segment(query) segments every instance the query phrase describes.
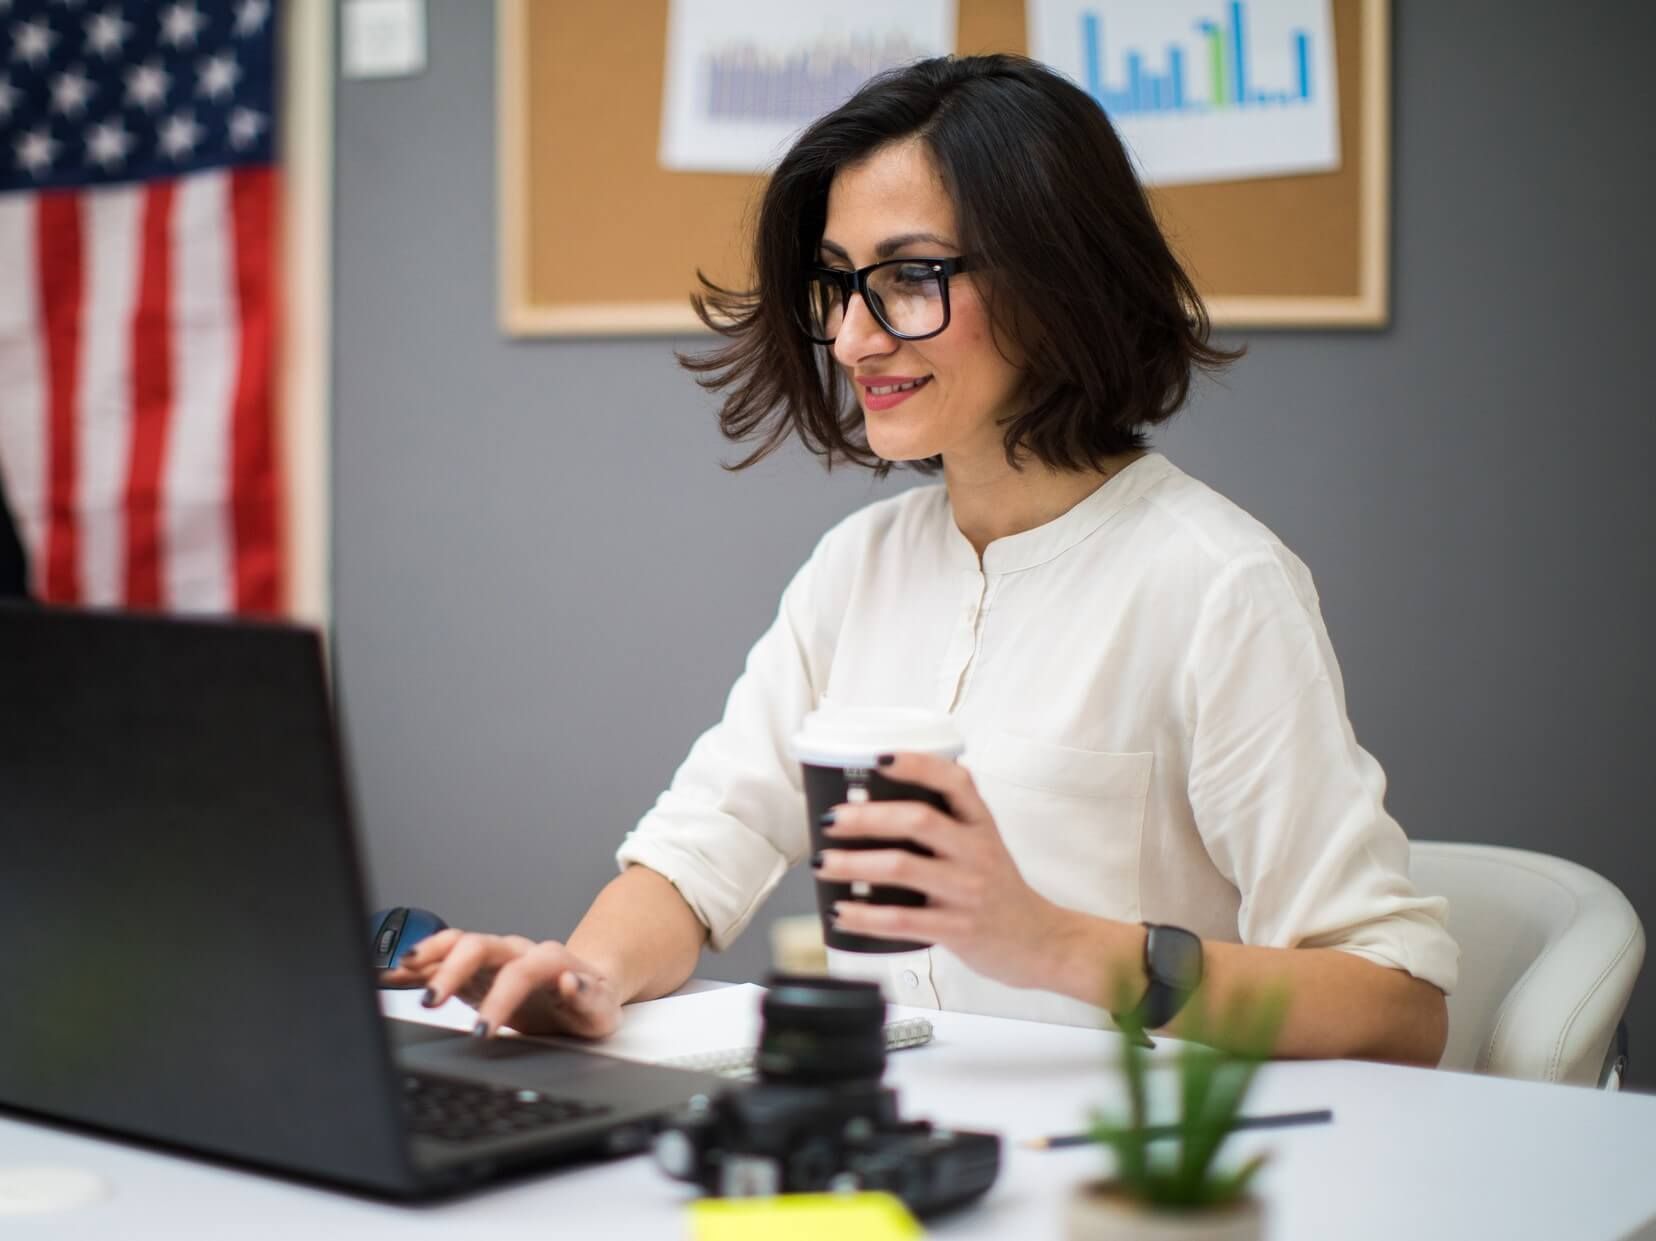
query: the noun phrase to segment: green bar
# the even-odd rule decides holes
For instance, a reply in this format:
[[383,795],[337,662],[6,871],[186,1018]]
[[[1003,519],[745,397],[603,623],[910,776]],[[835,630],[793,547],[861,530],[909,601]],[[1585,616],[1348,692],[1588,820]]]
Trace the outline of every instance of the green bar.
[[1221,30],[1210,28],[1209,32],[1211,71],[1213,80],[1212,87],[1212,101],[1214,107],[1224,107],[1229,101],[1229,93],[1226,85],[1225,70],[1225,57]]

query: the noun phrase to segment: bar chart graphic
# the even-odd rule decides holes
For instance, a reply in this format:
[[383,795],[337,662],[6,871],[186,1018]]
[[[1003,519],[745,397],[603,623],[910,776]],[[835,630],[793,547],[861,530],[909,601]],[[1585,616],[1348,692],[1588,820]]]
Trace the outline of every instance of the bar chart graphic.
[[818,42],[808,47],[777,53],[747,41],[728,44],[707,51],[696,72],[703,85],[704,114],[714,119],[795,122],[809,121],[843,102],[867,79],[884,70],[921,58],[927,52],[899,32],[882,39],[856,38]]
[[769,170],[804,126],[844,101],[871,76],[890,68],[954,50],[955,0],[839,0],[829,6],[783,0],[669,0],[667,53],[663,85],[660,163],[672,171],[761,172]]
[[1031,53],[1069,76],[1103,107],[1133,155],[1146,182],[1158,184],[1330,171],[1338,167],[1338,100],[1330,0],[1028,0]]
[[1142,48],[1124,48],[1119,59],[1119,75],[1113,83],[1106,74],[1106,43],[1103,19],[1095,9],[1081,12],[1081,37],[1085,55],[1085,84],[1090,94],[1113,116],[1229,108],[1308,105],[1312,102],[1311,34],[1301,27],[1290,31],[1292,76],[1288,82],[1263,83],[1250,66],[1248,30],[1249,4],[1242,0],[1232,0],[1221,19],[1204,18],[1193,24],[1200,36],[1197,61],[1187,77],[1186,49],[1178,43],[1168,43],[1158,72],[1154,53]]

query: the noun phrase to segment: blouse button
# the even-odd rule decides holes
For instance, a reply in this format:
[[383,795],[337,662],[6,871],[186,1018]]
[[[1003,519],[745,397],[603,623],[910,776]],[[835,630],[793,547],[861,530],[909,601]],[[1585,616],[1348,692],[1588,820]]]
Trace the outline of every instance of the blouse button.
[[912,970],[905,970],[901,976],[902,985],[909,989],[914,989],[918,987],[919,981],[917,974]]

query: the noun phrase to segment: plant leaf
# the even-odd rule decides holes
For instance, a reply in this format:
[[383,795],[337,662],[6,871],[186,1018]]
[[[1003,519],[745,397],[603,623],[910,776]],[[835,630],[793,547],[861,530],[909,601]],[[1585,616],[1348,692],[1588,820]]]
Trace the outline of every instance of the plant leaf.
[[1239,1168],[1227,1174],[1213,1178],[1208,1185],[1204,1200],[1208,1205],[1217,1206],[1236,1200],[1244,1195],[1255,1176],[1268,1160],[1267,1153],[1260,1153],[1247,1161]]
[[1190,1124],[1181,1169],[1191,1179],[1190,1192],[1200,1195],[1213,1161],[1234,1124],[1261,1063],[1270,1055],[1286,1009],[1286,997],[1275,991],[1256,996],[1242,990],[1231,997],[1216,1040],[1227,1049],[1215,1067],[1205,1097],[1202,1113]]
[[1121,1067],[1127,1102],[1127,1116],[1118,1120],[1094,1110],[1090,1136],[1116,1153],[1115,1175],[1124,1192],[1140,1200],[1168,1207],[1194,1208],[1229,1201],[1244,1193],[1266,1157],[1260,1155],[1229,1174],[1215,1174],[1212,1164],[1234,1125],[1261,1064],[1271,1055],[1286,1012],[1288,995],[1279,990],[1254,994],[1244,990],[1232,993],[1217,1021],[1207,1005],[1207,993],[1199,987],[1179,1027],[1183,1044],[1174,1062],[1178,1074],[1179,1110],[1173,1144],[1153,1154],[1148,1140],[1147,1063],[1129,976],[1118,976],[1113,1011],[1121,1034]]
[[1207,1171],[1223,1142],[1232,1130],[1257,1068],[1255,1063],[1227,1057],[1215,1071],[1214,1080],[1203,1115],[1190,1127],[1188,1165],[1199,1170],[1198,1179],[1205,1179]]
[[1200,1183],[1202,1170],[1196,1157],[1198,1148],[1191,1138],[1202,1126],[1214,1080],[1222,1066],[1222,1057],[1210,1048],[1188,1043],[1180,1052],[1178,1063],[1181,1091],[1180,1136],[1178,1140],[1178,1175],[1185,1184],[1187,1192],[1194,1193]]
[[1117,982],[1116,1020],[1123,1036],[1120,1043],[1124,1079],[1128,1094],[1129,1113],[1127,1125],[1114,1143],[1118,1158],[1118,1178],[1129,1187],[1136,1187],[1142,1196],[1148,1172],[1148,1157],[1146,1131],[1146,1071],[1143,1046],[1143,1026],[1135,1011],[1137,1005],[1129,1001],[1128,985],[1124,977]]

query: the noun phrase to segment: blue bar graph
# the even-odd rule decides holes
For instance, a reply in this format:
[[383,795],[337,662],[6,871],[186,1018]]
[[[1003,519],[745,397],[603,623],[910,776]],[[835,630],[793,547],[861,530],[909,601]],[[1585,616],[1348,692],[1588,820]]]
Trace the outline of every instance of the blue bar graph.
[[[1313,101],[1311,33],[1301,28],[1290,31],[1290,60],[1294,76],[1292,84],[1265,86],[1249,61],[1250,43],[1247,0],[1227,0],[1221,17],[1196,21],[1193,28],[1199,39],[1193,62],[1207,70],[1195,69],[1188,85],[1186,51],[1177,44],[1169,44],[1161,55],[1142,48],[1107,49],[1103,19],[1094,11],[1081,12],[1081,32],[1085,85],[1088,92],[1113,117],[1147,114],[1193,114],[1233,108],[1240,109],[1305,105]],[[1112,76],[1106,69],[1106,54],[1119,55],[1120,72]]]
[[1247,94],[1245,89],[1246,63],[1244,39],[1243,3],[1239,0],[1234,0],[1230,5],[1231,24],[1230,31],[1233,50],[1233,62],[1232,85],[1234,102],[1239,106],[1243,106],[1247,100]]
[[1095,13],[1082,13],[1082,33],[1088,92],[1093,98],[1102,101],[1103,89],[1101,77],[1102,51],[1100,45],[1100,19]]

